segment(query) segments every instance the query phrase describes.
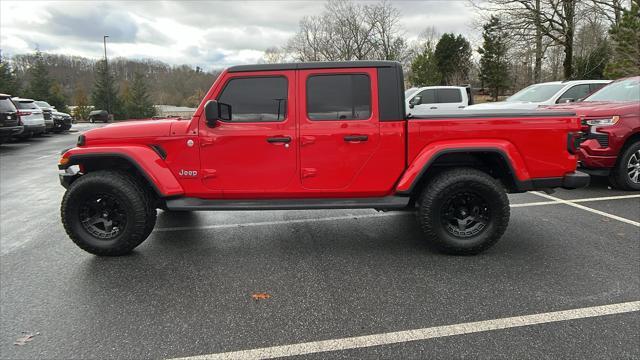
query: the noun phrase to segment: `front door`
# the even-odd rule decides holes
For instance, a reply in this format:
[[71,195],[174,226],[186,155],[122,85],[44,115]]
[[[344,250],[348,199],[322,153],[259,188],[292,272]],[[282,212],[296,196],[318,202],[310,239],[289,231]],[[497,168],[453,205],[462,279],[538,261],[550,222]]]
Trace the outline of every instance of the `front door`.
[[340,190],[346,191],[372,157],[380,143],[378,107],[373,95],[377,93],[377,72],[373,69],[329,69],[325,70],[299,70],[299,86],[300,160],[300,177],[303,188],[309,190],[325,190],[329,193],[339,195]]
[[295,71],[273,71],[275,72],[228,73],[216,98],[219,102],[231,105],[232,119],[227,121],[218,121],[215,127],[209,127],[204,120],[200,122],[201,176],[205,186],[217,193],[222,192],[226,198],[268,196],[285,188],[293,181],[297,181],[296,128],[295,99],[294,95]]

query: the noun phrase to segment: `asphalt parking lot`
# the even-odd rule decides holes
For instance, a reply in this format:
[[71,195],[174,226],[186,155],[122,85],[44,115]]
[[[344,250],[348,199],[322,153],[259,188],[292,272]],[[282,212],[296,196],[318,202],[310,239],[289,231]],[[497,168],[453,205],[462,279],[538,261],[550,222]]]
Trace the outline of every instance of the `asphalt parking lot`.
[[[58,184],[56,163],[61,149],[74,145],[78,132],[0,145],[0,298],[1,304],[0,357],[8,359],[45,358],[120,359],[189,357],[233,352],[228,358],[293,355],[314,359],[371,358],[407,359],[428,358],[640,358],[640,193],[611,190],[599,179],[589,188],[571,191],[560,190],[551,195],[530,193],[511,195],[512,214],[509,228],[500,243],[479,256],[458,257],[439,254],[426,244],[412,215],[404,213],[379,213],[367,210],[232,212],[169,215],[159,211],[156,230],[130,257],[98,258],[77,248],[66,236],[59,219],[59,206],[64,189]],[[269,299],[253,300],[252,293],[269,293]],[[13,344],[24,335],[35,335],[23,345]],[[80,124],[75,127],[81,131],[97,125]]]

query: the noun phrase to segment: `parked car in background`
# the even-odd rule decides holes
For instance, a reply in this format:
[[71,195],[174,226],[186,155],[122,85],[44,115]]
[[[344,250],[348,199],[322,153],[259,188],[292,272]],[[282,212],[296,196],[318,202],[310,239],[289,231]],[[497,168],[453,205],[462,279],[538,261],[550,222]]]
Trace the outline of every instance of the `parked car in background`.
[[567,81],[558,81],[535,84],[523,89],[501,102],[490,102],[469,106],[465,110],[479,110],[483,109],[487,110],[500,109],[527,109],[531,110],[540,107],[558,104],[578,101],[584,98],[611,82],[611,80],[571,80]]
[[[405,92],[405,99],[406,99],[405,110],[408,114],[419,116],[424,115],[433,115],[452,111],[462,109],[474,103],[473,102],[469,87],[449,86],[427,86],[429,87],[414,88],[410,89]],[[409,92],[408,97],[406,93]]]
[[89,121],[90,123],[101,122],[107,123],[109,120],[109,115],[107,111],[105,110],[94,110],[89,113]]
[[12,100],[18,110],[18,115],[24,127],[24,131],[19,136],[24,138],[39,135],[45,133],[46,129],[43,111],[34,102],[34,100],[24,98],[14,97]]
[[[59,112],[55,107],[44,101],[35,101],[36,105],[43,109],[43,111],[50,110],[52,117],[52,127],[51,131],[57,133],[68,130],[71,128],[72,119],[70,115],[66,113]],[[45,114],[45,121],[47,120],[46,113]]]
[[13,136],[20,134],[24,129],[20,122],[18,115],[18,111],[14,104],[11,100],[11,96],[6,94],[0,94],[0,144],[5,142]]
[[608,176],[612,186],[628,190],[640,190],[640,76],[615,81],[586,98],[583,102],[554,106],[547,109],[553,109],[574,111],[583,118],[583,131],[587,132],[586,139],[580,146],[578,154],[579,164],[584,171],[593,175]]

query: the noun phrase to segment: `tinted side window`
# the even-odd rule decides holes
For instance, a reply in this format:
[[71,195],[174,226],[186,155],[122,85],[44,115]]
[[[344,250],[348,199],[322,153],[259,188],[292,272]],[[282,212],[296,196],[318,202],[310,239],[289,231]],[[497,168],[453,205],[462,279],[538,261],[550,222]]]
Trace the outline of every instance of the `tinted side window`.
[[436,91],[433,89],[429,89],[422,91],[419,95],[421,96],[421,100],[418,104],[427,104],[436,103]]
[[6,98],[4,99],[0,99],[0,112],[15,112],[16,110],[15,106],[13,104],[10,99]]
[[287,116],[286,112],[288,91],[288,80],[284,77],[255,77],[251,78],[239,78],[231,79],[226,85],[217,101],[231,105],[232,117],[230,121],[237,122],[283,121]]
[[584,84],[580,85],[576,85],[572,87],[563,94],[560,97],[557,102],[562,102],[567,99],[571,99],[574,101],[587,96],[590,92],[590,88],[589,84]]
[[335,75],[324,75],[310,76],[307,81],[307,115],[310,120],[357,120],[368,119],[371,115],[371,93],[370,80],[367,75],[359,74],[339,74]]
[[438,96],[438,103],[460,103],[462,102],[462,98],[460,90],[456,89],[439,89],[437,90]]
[[590,84],[590,93],[592,93],[598,90],[608,84],[602,83],[596,83],[594,84]]

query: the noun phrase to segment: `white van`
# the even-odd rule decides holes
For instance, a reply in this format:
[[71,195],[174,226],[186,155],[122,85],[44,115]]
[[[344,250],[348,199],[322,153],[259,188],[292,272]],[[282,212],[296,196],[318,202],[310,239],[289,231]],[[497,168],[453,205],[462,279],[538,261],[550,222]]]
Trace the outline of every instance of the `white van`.
[[405,91],[406,113],[417,116],[424,115],[431,115],[443,113],[449,113],[453,111],[463,109],[473,103],[469,87],[449,86],[427,86],[429,87],[412,88]]

